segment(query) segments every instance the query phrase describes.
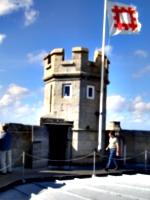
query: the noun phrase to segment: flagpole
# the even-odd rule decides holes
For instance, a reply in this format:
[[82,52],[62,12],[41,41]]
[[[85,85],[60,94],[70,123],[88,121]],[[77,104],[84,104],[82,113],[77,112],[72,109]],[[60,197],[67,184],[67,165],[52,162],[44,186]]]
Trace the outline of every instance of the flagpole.
[[102,58],[101,73],[101,77],[100,92],[99,110],[99,120],[98,135],[98,151],[100,151],[102,147],[102,134],[103,128],[102,130],[103,122],[103,98],[104,82],[104,59],[105,61],[104,56],[105,56],[104,53],[105,41],[105,37],[106,21],[106,4],[107,0],[104,0],[104,7],[103,22],[103,28],[102,43]]

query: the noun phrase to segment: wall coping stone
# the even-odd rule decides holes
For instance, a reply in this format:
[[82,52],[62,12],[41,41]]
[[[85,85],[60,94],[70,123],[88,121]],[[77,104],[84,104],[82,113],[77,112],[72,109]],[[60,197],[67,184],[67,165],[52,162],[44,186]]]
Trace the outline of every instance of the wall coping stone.
[[74,47],[73,49],[72,47],[72,52],[84,52],[88,53],[89,51],[87,48],[83,47]]
[[57,49],[53,49],[50,54],[50,55],[57,54],[63,54],[64,53],[64,49],[62,48],[55,48]]

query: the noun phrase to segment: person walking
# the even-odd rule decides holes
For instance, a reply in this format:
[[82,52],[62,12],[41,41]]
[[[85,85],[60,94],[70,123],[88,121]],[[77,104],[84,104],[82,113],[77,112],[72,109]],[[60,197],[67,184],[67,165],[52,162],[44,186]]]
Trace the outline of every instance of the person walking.
[[114,131],[110,131],[108,135],[109,135],[109,143],[107,147],[106,148],[106,152],[109,148],[110,153],[107,165],[106,164],[105,170],[108,171],[108,169],[109,169],[112,162],[112,160],[115,166],[116,171],[118,168],[118,164],[116,160],[115,159],[116,156],[119,156],[119,145],[118,140],[115,136],[115,132]]
[[12,172],[12,158],[11,154],[12,144],[12,134],[8,131],[8,127],[5,123],[2,127],[2,131],[3,131],[0,135],[0,156],[1,170],[1,174],[6,174],[7,172],[10,173]]

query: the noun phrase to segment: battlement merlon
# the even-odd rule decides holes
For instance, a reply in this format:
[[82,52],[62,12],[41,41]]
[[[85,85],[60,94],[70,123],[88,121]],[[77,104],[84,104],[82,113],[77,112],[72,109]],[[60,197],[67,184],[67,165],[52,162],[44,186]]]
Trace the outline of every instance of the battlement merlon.
[[[64,57],[64,53],[65,53],[63,48],[58,48],[51,51],[51,52],[44,57],[45,65],[46,68],[52,67],[53,64],[58,64],[59,60],[62,65],[63,63],[62,61],[67,64],[67,63],[68,62],[68,64],[73,62],[69,62],[71,61],[64,61]],[[80,61],[82,62],[84,60],[88,61],[88,52],[89,52],[87,48],[81,47],[75,47],[73,48],[72,49],[72,61]]]
[[[76,47],[72,48],[72,60],[64,60],[64,58],[65,52],[63,48],[58,48],[53,50],[48,54],[44,57],[44,80],[46,77],[50,77],[53,74],[61,73],[61,74],[65,73],[66,74],[70,73],[83,72],[95,74],[100,74],[102,53],[101,52],[101,51],[96,50],[94,54],[94,61],[89,61],[88,56],[89,51],[87,48],[81,47]],[[110,63],[106,56],[105,57],[105,65],[106,73],[108,73],[108,66]]]
[[64,49],[62,48],[58,48],[51,51],[51,52],[44,57],[44,66],[47,70],[48,69],[52,68],[52,65],[56,63],[54,62],[60,62],[64,60]]
[[[97,66],[101,66],[102,62],[102,51],[96,50],[94,53],[94,62]],[[104,65],[105,69],[109,70],[108,67],[110,63],[110,62],[107,57],[108,56],[104,55]]]

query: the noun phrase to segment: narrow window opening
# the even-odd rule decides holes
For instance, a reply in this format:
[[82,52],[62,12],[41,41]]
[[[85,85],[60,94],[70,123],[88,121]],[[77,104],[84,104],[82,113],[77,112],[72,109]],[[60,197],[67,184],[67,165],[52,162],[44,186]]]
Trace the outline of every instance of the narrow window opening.
[[71,97],[72,93],[71,95],[72,91],[71,90],[71,85],[65,84],[67,85],[63,85],[63,96],[64,98]]
[[52,110],[52,84],[50,87],[50,113]]
[[87,99],[94,99],[95,97],[95,87],[93,86],[89,86],[88,84],[87,89]]

